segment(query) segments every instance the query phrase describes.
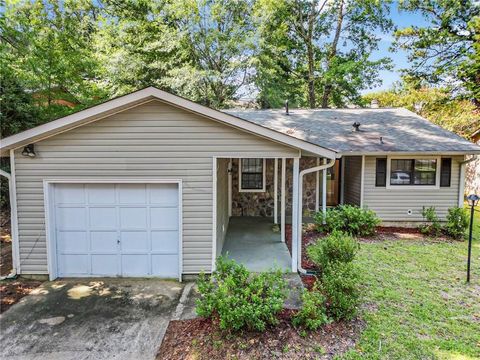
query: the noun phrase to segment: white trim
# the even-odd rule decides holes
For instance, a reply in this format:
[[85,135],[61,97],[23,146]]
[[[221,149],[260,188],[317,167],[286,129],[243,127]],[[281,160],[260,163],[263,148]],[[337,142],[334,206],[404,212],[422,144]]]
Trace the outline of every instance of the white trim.
[[[403,156],[387,156],[386,183],[386,189],[405,190],[440,189],[441,162],[441,156],[424,156],[420,155],[410,156],[405,155]],[[390,185],[391,161],[395,159],[399,159],[428,160],[436,160],[436,172],[435,185]],[[362,159],[365,157],[363,155]]]
[[301,213],[301,209],[299,209],[299,158],[293,158],[293,180],[292,203],[292,243],[291,247],[292,251],[292,272],[297,272],[298,268],[298,244],[299,232],[301,235],[301,229],[299,229],[299,213]]
[[232,198],[233,200],[232,191],[232,167],[233,165],[231,157],[229,160],[228,167],[228,216],[231,217],[232,215]]
[[464,206],[464,202],[465,194],[464,196],[465,188],[465,174],[466,164],[464,163],[460,163],[460,167],[459,172],[460,172],[459,177],[459,184],[458,203],[458,207],[463,208]]
[[212,257],[211,272],[213,273],[216,268],[216,259],[217,253],[216,255],[217,235],[217,157],[214,156],[212,159]]
[[266,192],[266,158],[260,158],[262,157],[258,158],[248,158],[251,159],[262,159],[263,161],[262,169],[263,173],[262,184],[262,189],[243,189],[241,185],[242,185],[242,162],[243,158],[239,158],[239,168],[238,172],[239,174],[238,179],[239,181],[238,186],[239,192]]
[[122,111],[129,106],[137,106],[141,101],[159,100],[176,107],[181,108],[216,121],[229,125],[285,145],[307,151],[318,155],[330,157],[335,156],[335,151],[316,145],[280,132],[254,123],[220,111],[215,110],[153,87],[149,87],[75,113],[36,127],[6,138],[2,140],[2,152],[27,145],[57,134],[88,122],[95,121],[102,117],[111,115],[116,112]]
[[285,217],[286,209],[286,158],[282,158],[282,165],[281,172],[282,170],[281,179],[281,221],[280,219],[281,225],[281,238],[282,242],[285,242],[285,221],[286,215]]
[[[327,169],[325,168],[322,173],[322,213],[325,214],[326,214],[327,204]],[[323,160],[323,165],[327,165],[327,160],[325,157]]]
[[345,158],[342,158],[341,161],[340,181],[340,204],[344,204],[344,199],[345,181]]
[[365,179],[365,162],[366,158],[364,154],[362,157],[361,166],[361,182],[360,187],[361,185],[360,192],[360,208],[363,208],[364,204],[364,197]]
[[54,205],[54,192],[50,190],[56,184],[127,184],[131,183],[136,184],[178,184],[178,230],[179,234],[178,255],[179,264],[178,269],[179,281],[182,282],[183,260],[183,183],[182,179],[127,179],[109,178],[87,179],[43,179],[45,221],[47,253],[47,264],[49,275],[49,280],[57,279],[56,249],[56,239],[54,229],[55,216],[53,215],[51,210]]
[[10,190],[9,197],[10,195],[11,219],[11,234],[13,247],[12,250],[12,262],[16,272],[19,274],[21,273],[21,263],[20,252],[19,239],[18,218],[17,201],[16,180],[15,159],[15,155],[14,150],[10,150]]
[[278,158],[275,158],[274,161],[274,224],[278,224]]
[[[315,212],[318,212],[319,210],[320,198],[320,171],[318,171],[314,174],[316,174],[316,184],[315,203]],[[320,159],[318,158],[316,158],[316,166],[319,166],[320,164]]]
[[337,153],[337,158],[348,156],[363,156],[361,155],[370,156],[405,156],[409,157],[414,156],[448,156],[469,155],[480,154],[480,150],[465,150],[463,151],[425,151],[421,152],[417,151],[410,152],[402,151],[395,152],[395,151],[388,152],[382,151],[375,152],[369,151],[361,151],[343,152]]

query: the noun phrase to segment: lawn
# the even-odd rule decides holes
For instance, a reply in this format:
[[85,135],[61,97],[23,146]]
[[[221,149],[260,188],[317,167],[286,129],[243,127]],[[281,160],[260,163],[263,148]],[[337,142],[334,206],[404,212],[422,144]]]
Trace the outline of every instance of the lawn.
[[467,242],[438,243],[429,241],[392,241],[368,243],[362,243],[358,259],[363,278],[364,304],[361,314],[367,325],[355,348],[342,357],[346,359],[476,359],[480,358],[480,213],[477,211],[472,258],[472,279],[470,284],[465,284],[466,272]]

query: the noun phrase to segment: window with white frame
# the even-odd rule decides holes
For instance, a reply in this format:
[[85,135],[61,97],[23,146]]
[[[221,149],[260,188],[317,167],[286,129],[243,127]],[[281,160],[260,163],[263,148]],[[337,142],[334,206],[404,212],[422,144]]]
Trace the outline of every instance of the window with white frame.
[[437,177],[437,159],[405,159],[391,159],[390,168],[390,186],[415,185],[420,185],[418,186],[426,185],[435,186]]
[[265,159],[257,158],[246,158],[244,159],[240,159],[240,168],[239,181],[240,185],[239,190],[245,192],[265,192]]

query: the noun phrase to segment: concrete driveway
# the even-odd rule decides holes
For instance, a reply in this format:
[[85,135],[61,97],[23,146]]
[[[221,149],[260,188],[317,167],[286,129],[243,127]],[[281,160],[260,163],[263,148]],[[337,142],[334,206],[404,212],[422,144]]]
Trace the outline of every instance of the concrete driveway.
[[44,284],[0,316],[1,331],[0,336],[0,358],[19,359],[153,359],[159,347],[169,321],[176,308],[184,286],[177,282],[152,279],[78,279],[72,280],[48,282]]

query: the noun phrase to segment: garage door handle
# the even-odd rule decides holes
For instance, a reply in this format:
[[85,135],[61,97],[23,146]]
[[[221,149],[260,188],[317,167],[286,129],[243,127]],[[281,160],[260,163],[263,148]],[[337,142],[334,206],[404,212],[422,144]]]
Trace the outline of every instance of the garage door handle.
[[120,239],[117,239],[117,244],[120,244]]

